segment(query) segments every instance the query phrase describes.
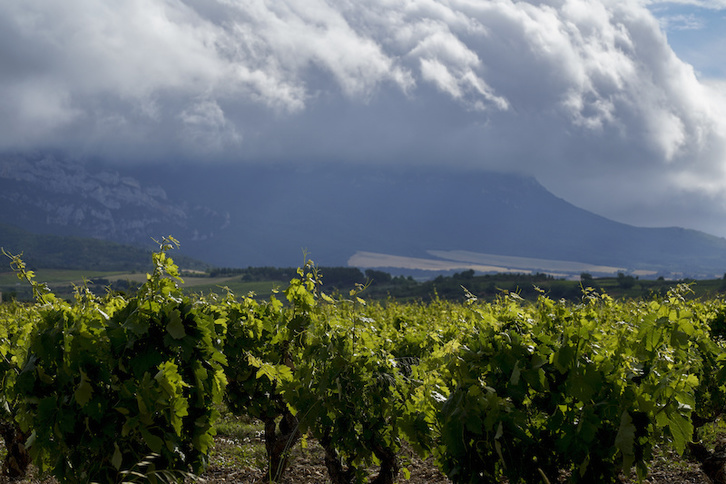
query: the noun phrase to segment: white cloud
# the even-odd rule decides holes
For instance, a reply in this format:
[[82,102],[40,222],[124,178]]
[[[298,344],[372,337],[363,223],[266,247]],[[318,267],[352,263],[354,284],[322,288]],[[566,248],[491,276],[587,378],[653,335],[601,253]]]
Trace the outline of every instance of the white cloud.
[[250,60],[255,65],[267,65],[295,80],[301,86],[305,85],[304,76],[311,67],[318,67],[331,73],[343,91],[350,96],[369,94],[376,84],[384,80],[391,80],[405,86],[408,81],[407,73],[400,71],[372,40],[352,30],[340,13],[322,0],[307,2],[273,2],[255,1],[230,3],[231,22],[232,26],[229,41],[237,45],[251,46],[242,58],[232,58],[244,62]]
[[695,15],[692,14],[688,15],[675,15],[665,16],[660,18],[660,23],[664,31],[665,30],[700,30],[705,27],[705,23],[703,19]]
[[[636,223],[660,223],[667,204],[670,218],[694,221],[693,207],[726,207],[726,89],[721,82],[699,80],[693,68],[675,55],[652,10],[664,2],[612,0],[477,1],[473,0],[282,0],[271,2],[260,0],[134,0],[126,2],[28,0],[0,3],[0,149],[55,148],[122,159],[147,160],[172,156],[247,160],[296,158],[367,162],[442,163],[530,172],[561,196],[590,209]],[[726,0],[714,2],[681,2],[708,8],[726,8]],[[679,25],[696,27],[695,17],[684,16]]]
[[184,126],[181,132],[181,137],[180,141],[194,151],[202,155],[210,152],[219,151],[226,147],[239,145],[242,140],[241,135],[236,131],[235,127],[228,122],[222,109],[215,101],[207,100],[202,100],[182,112],[180,116]]

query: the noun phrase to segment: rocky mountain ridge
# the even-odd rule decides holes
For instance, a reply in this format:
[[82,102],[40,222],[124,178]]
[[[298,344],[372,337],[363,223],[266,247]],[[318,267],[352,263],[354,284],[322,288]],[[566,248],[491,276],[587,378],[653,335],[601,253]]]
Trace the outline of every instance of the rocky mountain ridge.
[[[163,187],[144,184],[137,179],[110,170],[89,170],[82,164],[70,162],[50,155],[31,157],[15,155],[0,156],[0,203],[3,208],[0,221],[42,233],[58,233],[66,235],[78,235],[126,243],[149,245],[150,239],[170,232],[193,239],[210,237],[209,231],[223,226],[228,215],[218,213],[204,206],[191,206],[182,202],[171,201]],[[194,224],[200,220],[206,221],[204,227]]]

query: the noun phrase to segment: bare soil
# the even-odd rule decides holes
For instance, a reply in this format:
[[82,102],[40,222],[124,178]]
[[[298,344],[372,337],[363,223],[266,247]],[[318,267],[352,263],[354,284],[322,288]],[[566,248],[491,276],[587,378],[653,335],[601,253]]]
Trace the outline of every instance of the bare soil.
[[[211,466],[201,477],[200,481],[210,484],[233,483],[264,483],[264,455],[251,455],[240,451],[251,446],[263,446],[262,440],[255,442],[246,437],[243,442],[225,437],[217,439],[211,458]],[[643,482],[647,484],[712,484],[700,469],[698,464],[671,452],[660,452],[651,466],[651,473]],[[322,449],[310,440],[305,447],[299,446],[294,449],[290,464],[281,483],[286,484],[330,484],[322,456]],[[421,460],[412,452],[404,450],[400,456],[402,465],[411,474],[407,480],[403,471],[399,476],[399,484],[450,484],[451,482],[439,471],[431,460]],[[56,480],[50,477],[38,476],[36,469],[32,465],[26,478],[12,480],[0,476],[0,483],[31,484],[57,484]],[[636,484],[637,480],[634,475],[621,480],[625,484]],[[567,476],[563,475],[553,482],[565,482]]]

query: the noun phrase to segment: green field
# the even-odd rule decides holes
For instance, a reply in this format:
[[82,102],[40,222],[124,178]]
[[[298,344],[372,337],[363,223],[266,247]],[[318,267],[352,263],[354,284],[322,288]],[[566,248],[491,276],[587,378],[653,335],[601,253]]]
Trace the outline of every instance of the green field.
[[[344,279],[325,276],[335,271],[355,274],[357,270],[353,268],[322,268],[326,292],[346,294],[356,284],[369,284],[364,293],[365,297],[372,299],[382,299],[393,298],[400,301],[431,300],[438,297],[449,300],[464,300],[468,292],[483,300],[492,300],[506,293],[516,293],[526,299],[533,300],[542,292],[554,299],[579,300],[584,287],[592,287],[615,298],[647,298],[654,294],[662,294],[680,283],[689,283],[695,297],[716,297],[726,291],[726,283],[723,279],[691,280],[640,279],[636,276],[603,277],[578,280],[569,280],[545,274],[530,274],[506,273],[474,275],[473,271],[465,271],[424,281],[416,281],[411,278],[385,276],[369,278],[360,273],[355,277]],[[267,299],[275,290],[286,286],[290,278],[287,274],[294,273],[293,268],[270,270],[268,276],[251,278],[248,271],[259,271],[254,268],[212,272],[195,271],[182,273],[182,288],[186,294],[226,294],[226,288],[238,295],[255,294],[258,299]],[[86,285],[99,294],[107,289],[124,291],[147,280],[145,272],[41,269],[34,272],[36,280],[45,283],[58,295],[65,298],[72,297],[74,287]],[[23,301],[31,298],[30,286],[9,272],[0,272],[0,292]]]
[[[114,272],[94,271],[72,270],[41,269],[35,272],[37,281],[44,281],[50,285],[58,284],[62,285],[77,284],[82,284],[84,280],[88,280],[99,277],[106,278],[118,278],[122,277],[141,281],[145,279],[145,274],[141,273]],[[19,282],[18,278],[14,272],[0,272],[0,286],[12,286]]]
[[[146,273],[134,272],[116,272],[43,269],[35,271],[36,280],[47,284],[57,295],[67,298],[72,295],[74,286],[82,286],[86,284],[92,288],[96,287],[100,289],[109,286],[114,289],[116,284],[120,281],[132,284],[142,284],[146,279]],[[229,288],[234,294],[246,294],[253,292],[257,297],[266,298],[270,296],[276,288],[284,286],[287,282],[283,281],[242,281],[239,276],[224,277],[194,276],[185,275],[182,287],[185,293],[206,294],[214,293],[222,295],[226,292],[225,288]],[[13,294],[22,300],[30,298],[30,286],[25,282],[19,280],[14,272],[1,272],[0,277],[0,293]]]

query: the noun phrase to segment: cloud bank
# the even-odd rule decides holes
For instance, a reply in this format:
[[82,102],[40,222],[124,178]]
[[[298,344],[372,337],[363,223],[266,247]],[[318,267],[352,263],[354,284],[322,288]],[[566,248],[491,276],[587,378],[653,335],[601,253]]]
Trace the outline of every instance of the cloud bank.
[[683,225],[726,235],[726,96],[724,80],[699,78],[691,66],[678,58],[648,4],[622,0],[373,0],[362,2],[347,0],[216,0],[132,0],[125,2],[27,0],[0,4],[0,149],[13,151],[54,149],[80,156],[139,163],[176,159],[188,162],[266,162],[270,161],[445,165],[454,168],[507,170],[532,174],[559,196],[603,215],[639,225]]

